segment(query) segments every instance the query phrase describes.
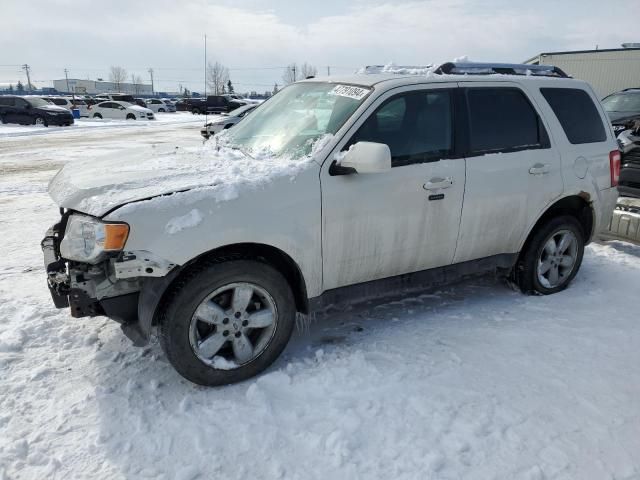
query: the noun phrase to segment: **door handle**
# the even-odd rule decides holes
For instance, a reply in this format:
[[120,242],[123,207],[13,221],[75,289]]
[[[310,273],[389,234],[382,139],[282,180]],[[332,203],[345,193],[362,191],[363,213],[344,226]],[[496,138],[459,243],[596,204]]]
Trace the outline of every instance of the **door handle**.
[[550,164],[545,164],[537,163],[529,169],[529,173],[533,175],[540,175],[549,173],[550,169]]
[[445,178],[433,177],[426,183],[422,186],[426,190],[436,190],[448,188],[452,186],[454,182],[453,178],[449,177]]

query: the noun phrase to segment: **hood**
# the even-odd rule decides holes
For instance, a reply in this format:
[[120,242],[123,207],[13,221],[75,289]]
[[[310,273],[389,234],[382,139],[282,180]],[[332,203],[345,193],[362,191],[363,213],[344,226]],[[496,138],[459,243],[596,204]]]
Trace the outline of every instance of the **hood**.
[[143,107],[133,104],[132,105],[128,107],[128,109],[143,113],[154,113],[149,108]]
[[627,112],[621,112],[611,111],[607,113],[609,118],[612,123],[623,124],[636,119],[640,119],[640,112],[633,113]]
[[48,112],[54,112],[58,113],[60,112],[69,113],[71,112],[67,109],[63,107],[56,105],[44,105],[42,106],[36,107],[37,109],[42,110]]
[[100,217],[122,205],[178,192],[199,189],[205,194],[211,194],[216,200],[236,198],[240,187],[267,183],[276,176],[295,176],[300,170],[314,164],[313,157],[317,150],[327,145],[329,140],[324,137],[314,147],[311,155],[301,158],[276,158],[264,153],[249,157],[236,150],[207,143],[199,147],[177,148],[160,152],[160,148],[144,147],[127,151],[126,155],[120,153],[68,163],[54,176],[49,185],[49,195],[61,207]]

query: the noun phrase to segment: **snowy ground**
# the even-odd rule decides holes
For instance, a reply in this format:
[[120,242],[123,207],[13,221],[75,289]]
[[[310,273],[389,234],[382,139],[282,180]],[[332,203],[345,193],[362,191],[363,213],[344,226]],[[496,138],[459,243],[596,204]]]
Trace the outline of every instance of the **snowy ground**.
[[[5,139],[9,137],[22,137],[26,136],[31,137],[38,135],[54,135],[58,134],[67,135],[78,132],[84,134],[83,130],[97,128],[101,129],[106,128],[132,128],[139,131],[145,127],[148,129],[160,128],[160,126],[188,123],[204,124],[205,115],[193,115],[187,112],[177,112],[173,113],[155,113],[156,120],[123,120],[86,118],[76,119],[73,125],[69,126],[51,126],[47,127],[32,125],[6,124],[0,124],[0,139]],[[208,118],[212,119],[214,115],[209,115]]]
[[581,272],[568,291],[549,297],[525,297],[510,290],[493,278],[478,279],[416,297],[326,314],[298,332],[282,358],[262,377],[226,388],[204,389],[184,381],[171,369],[156,343],[144,349],[132,348],[115,323],[102,319],[73,319],[52,306],[45,284],[39,242],[46,228],[56,219],[57,210],[46,194],[46,182],[62,164],[73,159],[125,149],[132,144],[178,142],[198,145],[201,119],[179,114],[174,121],[97,128],[41,129],[38,135],[2,137],[12,127],[0,126],[0,226],[2,230],[0,284],[0,479],[152,478],[157,479],[491,479],[595,479],[640,480],[640,317],[637,302],[640,279],[640,248],[620,241],[589,246]]

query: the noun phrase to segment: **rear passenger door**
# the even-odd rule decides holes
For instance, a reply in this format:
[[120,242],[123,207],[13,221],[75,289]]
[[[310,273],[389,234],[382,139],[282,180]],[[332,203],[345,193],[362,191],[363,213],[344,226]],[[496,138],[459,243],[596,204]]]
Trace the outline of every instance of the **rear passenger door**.
[[528,227],[563,191],[560,159],[555,149],[550,148],[548,126],[538,112],[537,106],[519,85],[508,82],[462,82],[467,114],[466,145],[466,183],[459,238],[454,259],[455,263],[506,253],[516,253]]

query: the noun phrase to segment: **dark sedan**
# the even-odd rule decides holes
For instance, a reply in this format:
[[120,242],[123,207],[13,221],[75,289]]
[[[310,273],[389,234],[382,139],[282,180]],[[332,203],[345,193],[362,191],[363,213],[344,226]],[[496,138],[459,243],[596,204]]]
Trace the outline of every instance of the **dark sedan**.
[[615,135],[619,135],[622,131],[629,128],[635,121],[640,120],[640,88],[631,88],[612,94],[603,99],[602,103],[612,123]]
[[68,126],[74,123],[72,113],[66,109],[52,104],[40,98],[34,97],[28,97],[12,96],[0,96],[0,121],[3,123],[32,124],[46,126],[53,125]]

